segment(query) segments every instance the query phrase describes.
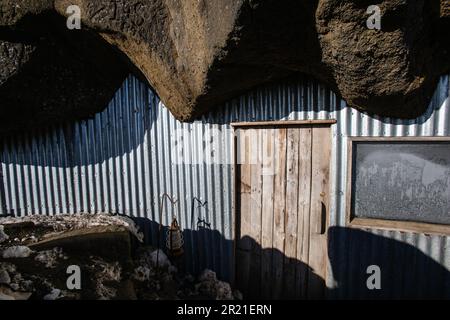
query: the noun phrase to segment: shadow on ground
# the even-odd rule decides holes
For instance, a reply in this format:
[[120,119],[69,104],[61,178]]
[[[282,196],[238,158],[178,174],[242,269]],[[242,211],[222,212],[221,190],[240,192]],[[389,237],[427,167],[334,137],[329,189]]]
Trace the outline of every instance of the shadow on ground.
[[[235,250],[233,242],[222,237],[218,231],[210,229],[206,226],[200,226],[195,230],[184,230],[185,248],[193,248],[192,252],[187,250],[183,258],[182,264],[186,271],[196,274],[206,268],[216,271],[219,277],[226,281],[233,281],[233,274],[226,271],[228,265],[234,272],[235,286],[242,291],[246,299],[258,298],[277,299],[303,299],[318,298],[317,293],[313,297],[307,292],[310,286],[323,286],[323,298],[334,299],[450,299],[450,272],[443,266],[412,245],[365,231],[342,227],[330,227],[328,231],[328,254],[331,270],[336,284],[334,288],[326,287],[324,279],[318,276],[308,264],[298,260],[286,257],[283,253],[276,249],[261,248],[257,242],[247,237],[249,260],[235,259],[235,261],[241,261],[241,265],[226,260],[226,255],[221,255],[214,248],[214,243],[223,243],[223,250]],[[158,233],[158,224],[145,218],[136,218],[136,222],[143,230],[147,241],[154,244]],[[379,265],[381,273],[381,290],[371,290],[367,289],[367,280],[371,274],[367,274],[367,268],[372,265]],[[167,228],[162,228],[160,244],[164,246]],[[235,251],[236,257],[244,252],[241,248]],[[270,263],[261,264],[263,255],[265,261]],[[250,275],[242,277],[242,273]]]

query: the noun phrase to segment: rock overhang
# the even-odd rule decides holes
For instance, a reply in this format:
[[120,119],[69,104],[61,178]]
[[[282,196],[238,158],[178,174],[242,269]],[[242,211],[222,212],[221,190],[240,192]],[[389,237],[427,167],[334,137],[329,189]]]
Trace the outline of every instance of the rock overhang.
[[[0,91],[3,132],[30,125],[43,125],[90,116],[106,107],[109,100],[131,70],[145,78],[176,118],[182,121],[190,121],[258,85],[300,73],[305,73],[326,83],[351,106],[369,113],[398,118],[415,118],[426,110],[438,78],[450,70],[449,47],[445,30],[450,18],[448,0],[401,0],[377,1],[381,14],[381,31],[367,28],[369,1],[345,0],[287,1],[264,0],[215,1],[179,0],[90,0],[16,1],[2,0],[0,20],[0,45],[3,49]],[[82,30],[68,30],[65,25],[66,10],[69,5],[78,5],[81,11]]]

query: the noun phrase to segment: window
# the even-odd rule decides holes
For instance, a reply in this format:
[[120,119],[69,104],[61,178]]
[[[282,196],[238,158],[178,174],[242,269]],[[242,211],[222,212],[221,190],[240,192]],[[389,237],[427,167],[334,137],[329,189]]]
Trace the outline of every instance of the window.
[[423,232],[450,233],[450,138],[408,138],[350,138],[348,147],[349,157],[349,167],[347,209],[348,207],[347,222],[351,225],[398,229]]

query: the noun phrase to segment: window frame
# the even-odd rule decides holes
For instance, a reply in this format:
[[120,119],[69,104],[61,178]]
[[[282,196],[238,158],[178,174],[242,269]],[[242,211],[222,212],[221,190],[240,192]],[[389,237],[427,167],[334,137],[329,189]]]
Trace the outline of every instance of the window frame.
[[346,197],[345,201],[346,205],[345,222],[346,226],[357,228],[392,230],[407,232],[411,232],[429,234],[450,235],[450,225],[433,223],[398,220],[393,219],[393,220],[374,218],[363,218],[353,216],[352,207],[352,195],[353,185],[352,181],[353,175],[353,148],[356,143],[361,142],[428,142],[450,142],[450,136],[432,137],[363,137],[349,136],[347,142],[347,174]]

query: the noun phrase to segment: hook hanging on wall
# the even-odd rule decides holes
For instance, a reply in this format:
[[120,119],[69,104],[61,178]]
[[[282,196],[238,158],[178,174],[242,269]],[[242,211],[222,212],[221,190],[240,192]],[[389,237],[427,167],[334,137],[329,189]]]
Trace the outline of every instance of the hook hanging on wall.
[[[199,204],[200,205],[196,208],[206,208],[206,206],[208,202],[206,201],[202,202],[199,198],[195,197],[192,199],[191,212],[191,229],[194,230],[194,220],[195,206],[195,202],[198,202]],[[199,223],[203,222],[206,223],[205,221],[198,218],[197,226],[198,228]]]
[[[173,207],[178,201],[179,200],[175,200],[173,197],[166,193],[162,193],[160,202],[159,223],[158,233],[157,244],[157,249],[156,266],[158,269],[159,265],[159,257],[160,245],[161,237],[162,225],[162,220],[164,204],[164,200],[168,200],[172,205]],[[174,218],[174,215],[172,211],[172,218]],[[173,220],[172,223],[173,225]],[[177,225],[178,227],[178,222]]]
[[[196,251],[192,250],[193,264],[193,269],[195,272],[199,272],[202,270],[199,270],[200,266],[204,266],[204,250],[202,245],[204,242],[199,239],[205,235],[200,235],[197,231],[192,233],[191,237],[191,241],[195,241],[196,245]],[[206,201],[202,201],[197,197],[193,197],[191,204],[191,230],[199,230],[199,224],[206,221],[201,219],[201,213],[197,218],[197,224],[195,221],[195,210],[207,210],[207,206],[208,202]],[[196,203],[198,204],[196,207]]]

